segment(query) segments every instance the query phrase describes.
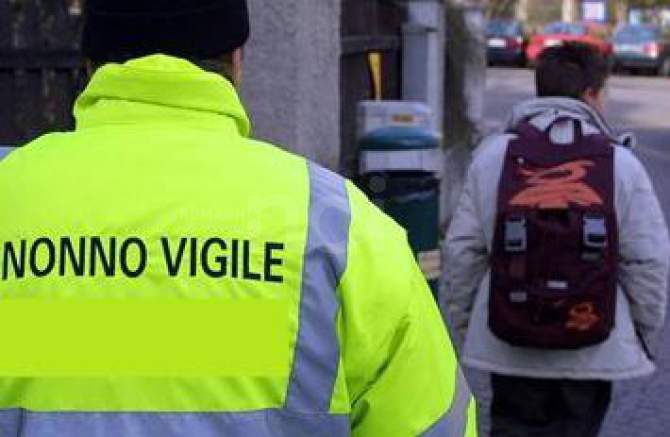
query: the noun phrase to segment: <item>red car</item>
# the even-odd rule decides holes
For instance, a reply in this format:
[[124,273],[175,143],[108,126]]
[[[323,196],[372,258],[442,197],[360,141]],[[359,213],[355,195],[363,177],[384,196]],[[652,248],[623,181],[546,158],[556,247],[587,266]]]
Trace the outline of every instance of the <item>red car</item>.
[[612,56],[613,50],[613,45],[607,38],[608,32],[608,28],[602,25],[585,23],[573,23],[557,22],[546,25],[541,34],[535,35],[531,39],[526,52],[529,62],[535,63],[539,56],[546,48],[562,44],[565,42],[581,42],[595,47],[608,59]]

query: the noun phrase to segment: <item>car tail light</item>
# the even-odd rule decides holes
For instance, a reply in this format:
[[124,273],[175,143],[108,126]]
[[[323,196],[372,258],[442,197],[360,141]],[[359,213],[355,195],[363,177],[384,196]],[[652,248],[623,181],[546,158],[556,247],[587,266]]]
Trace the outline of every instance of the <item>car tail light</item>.
[[644,45],[644,53],[648,56],[652,57],[653,58],[658,58],[660,54],[660,48],[658,43],[656,42],[652,42]]
[[508,47],[515,49],[517,49],[523,47],[524,39],[521,37],[510,37],[512,38],[508,38],[507,43]]

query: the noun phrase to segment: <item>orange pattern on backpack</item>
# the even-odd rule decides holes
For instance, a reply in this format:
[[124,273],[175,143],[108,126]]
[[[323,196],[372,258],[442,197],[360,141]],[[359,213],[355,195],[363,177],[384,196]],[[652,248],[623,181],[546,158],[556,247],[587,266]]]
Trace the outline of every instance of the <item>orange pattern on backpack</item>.
[[530,207],[544,209],[568,209],[571,203],[587,207],[593,205],[600,205],[604,203],[602,197],[583,181],[587,173],[587,169],[596,165],[590,160],[578,160],[547,169],[535,170],[522,169],[521,174],[527,178],[526,183],[531,185],[511,199],[510,206]]
[[589,331],[594,325],[600,321],[600,317],[596,314],[595,307],[592,303],[581,303],[570,309],[569,314],[570,318],[566,323],[565,328],[580,331]]

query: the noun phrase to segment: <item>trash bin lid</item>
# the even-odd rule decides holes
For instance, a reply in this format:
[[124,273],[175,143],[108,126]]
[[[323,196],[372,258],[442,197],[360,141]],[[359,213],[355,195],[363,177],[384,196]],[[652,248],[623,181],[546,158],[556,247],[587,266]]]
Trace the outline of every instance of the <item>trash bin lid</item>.
[[433,132],[423,128],[400,126],[396,126],[378,129],[364,136],[360,141],[360,149],[363,151],[397,151],[437,149],[440,145],[440,138]]

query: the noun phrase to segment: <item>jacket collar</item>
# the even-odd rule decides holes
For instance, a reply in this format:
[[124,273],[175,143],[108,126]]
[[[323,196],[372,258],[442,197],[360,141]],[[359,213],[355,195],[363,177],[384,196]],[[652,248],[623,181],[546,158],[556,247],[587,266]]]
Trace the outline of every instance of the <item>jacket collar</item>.
[[568,98],[555,98],[537,98],[526,101],[516,106],[513,110],[507,125],[508,129],[514,128],[523,121],[529,121],[541,129],[545,129],[555,122],[558,118],[569,118],[582,121],[584,132],[594,131],[606,135],[612,142],[632,148],[635,144],[635,136],[631,133],[618,134],[599,112],[579,100]]
[[74,111],[78,129],[111,124],[141,123],[180,120],[196,120],[201,122],[206,120],[228,124],[232,121],[242,136],[249,136],[251,128],[249,119],[232,84],[220,75],[207,72],[185,60],[160,54],[132,60],[124,64],[109,64],[102,67],[95,73],[86,89],[76,102]]

